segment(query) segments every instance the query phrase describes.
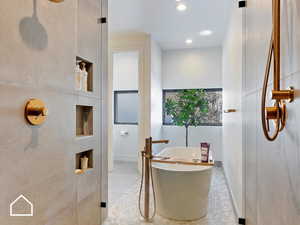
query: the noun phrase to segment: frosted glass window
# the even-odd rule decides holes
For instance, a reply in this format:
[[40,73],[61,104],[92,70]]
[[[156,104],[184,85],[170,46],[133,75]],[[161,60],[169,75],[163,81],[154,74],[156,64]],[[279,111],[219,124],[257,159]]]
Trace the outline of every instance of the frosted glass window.
[[138,124],[138,118],[139,102],[138,91],[115,91],[114,94],[114,123],[117,124]]

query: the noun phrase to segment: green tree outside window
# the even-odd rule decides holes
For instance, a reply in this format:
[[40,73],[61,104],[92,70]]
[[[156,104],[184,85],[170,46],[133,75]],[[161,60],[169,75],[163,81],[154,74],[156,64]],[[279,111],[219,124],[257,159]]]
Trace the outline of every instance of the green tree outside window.
[[189,126],[194,126],[196,127],[201,125],[202,118],[207,115],[208,111],[208,102],[206,98],[206,92],[202,89],[193,89],[191,90],[184,90],[180,91],[173,97],[167,98],[165,104],[165,108],[166,112],[172,119],[174,125],[180,126],[184,126],[186,131],[186,147],[188,147],[188,134]]

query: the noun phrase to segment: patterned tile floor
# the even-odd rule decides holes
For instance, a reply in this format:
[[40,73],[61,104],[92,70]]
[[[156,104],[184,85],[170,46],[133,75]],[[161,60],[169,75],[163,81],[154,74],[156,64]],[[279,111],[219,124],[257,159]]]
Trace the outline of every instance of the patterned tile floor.
[[108,184],[109,188],[108,199],[109,205],[113,205],[122,198],[123,195],[131,191],[134,186],[138,183],[140,176],[138,172],[137,163],[137,162],[115,161],[114,163],[114,167],[113,171],[109,173],[109,182]]
[[169,220],[157,215],[152,222],[148,223],[144,222],[139,215],[138,207],[137,206],[138,198],[139,180],[129,189],[116,201],[110,206],[109,211],[109,216],[103,225],[147,225],[145,224],[154,225],[237,225],[236,220],[230,198],[223,172],[223,170],[219,168],[216,168],[213,170],[213,174],[209,199],[209,208],[207,216],[198,221],[188,222],[181,222]]

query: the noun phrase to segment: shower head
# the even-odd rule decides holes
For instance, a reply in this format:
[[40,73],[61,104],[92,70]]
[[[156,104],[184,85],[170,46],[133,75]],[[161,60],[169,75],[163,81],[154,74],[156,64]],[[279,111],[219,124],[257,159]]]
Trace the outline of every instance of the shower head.
[[63,2],[65,0],[49,0],[49,1],[57,3]]

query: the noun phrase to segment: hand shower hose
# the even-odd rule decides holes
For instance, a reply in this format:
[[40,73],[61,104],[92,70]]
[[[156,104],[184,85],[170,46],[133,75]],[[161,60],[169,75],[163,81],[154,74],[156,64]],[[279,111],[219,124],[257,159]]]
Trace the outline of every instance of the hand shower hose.
[[150,172],[150,181],[152,185],[153,200],[153,204],[154,208],[153,209],[153,213],[151,217],[150,218],[146,217],[146,216],[142,211],[141,203],[142,199],[142,192],[144,184],[145,178],[144,180],[145,167],[145,163],[146,157],[150,157],[146,155],[145,151],[143,151],[141,152],[142,162],[142,175],[140,187],[139,192],[139,203],[138,201],[139,207],[138,205],[140,214],[145,220],[150,221],[148,220],[153,220],[156,214],[156,196],[153,179],[152,166],[152,162],[151,158],[150,159],[149,168],[148,168]]

